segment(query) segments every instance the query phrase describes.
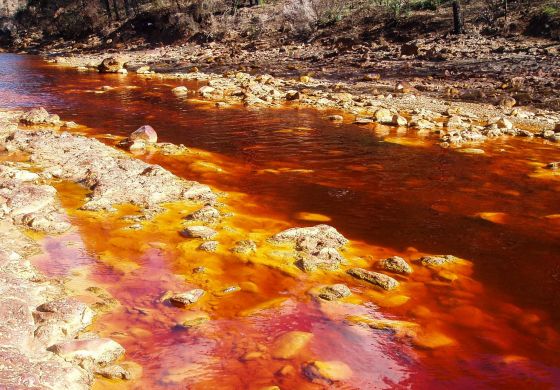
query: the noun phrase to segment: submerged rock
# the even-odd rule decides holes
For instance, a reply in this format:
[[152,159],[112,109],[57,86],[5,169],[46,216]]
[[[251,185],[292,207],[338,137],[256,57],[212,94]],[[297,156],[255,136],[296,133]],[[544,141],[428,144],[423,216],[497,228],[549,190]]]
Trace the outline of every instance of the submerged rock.
[[413,271],[412,267],[402,258],[398,256],[394,256],[389,258],[381,260],[378,263],[379,268],[388,271],[395,273],[403,274],[407,275],[412,273]]
[[382,288],[385,290],[393,290],[399,286],[399,282],[391,277],[387,275],[359,268],[352,268],[347,271],[347,273],[355,278],[362,280],[374,285]]
[[350,367],[346,364],[340,361],[313,361],[304,365],[303,370],[305,376],[312,382],[324,382],[331,384],[332,382],[348,380],[352,377],[353,373]]
[[178,325],[185,328],[191,328],[199,326],[209,321],[210,321],[210,317],[208,313],[201,311],[193,311],[195,312],[190,311],[181,315],[178,320]]
[[276,359],[292,359],[298,355],[307,345],[311,340],[313,336],[312,333],[297,331],[293,331],[282,334],[275,340],[271,348],[271,356]]

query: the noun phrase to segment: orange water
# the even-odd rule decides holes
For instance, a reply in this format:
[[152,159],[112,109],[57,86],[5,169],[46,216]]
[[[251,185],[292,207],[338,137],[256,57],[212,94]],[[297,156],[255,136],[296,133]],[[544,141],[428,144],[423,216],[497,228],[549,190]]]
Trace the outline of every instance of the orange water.
[[[64,206],[78,228],[77,232],[43,240],[47,253],[35,262],[47,274],[72,278],[71,284],[84,300],[94,304],[100,300],[84,288],[93,285],[104,287],[120,304],[99,317],[92,330],[121,342],[127,350],[126,358],[142,365],[144,373],[139,382],[97,381],[97,388],[257,389],[275,384],[284,389],[342,388],[349,389],[406,388],[555,388],[560,384],[558,318],[560,283],[560,227],[559,180],[540,168],[544,163],[560,160],[559,146],[536,140],[496,140],[485,144],[486,155],[470,155],[442,149],[411,134],[397,134],[395,129],[333,124],[323,119],[327,113],[293,107],[271,110],[234,108],[218,110],[207,104],[173,96],[169,90],[178,83],[144,79],[134,76],[102,75],[61,70],[31,57],[0,56],[0,87],[5,107],[40,106],[87,127],[79,129],[112,144],[116,142],[102,134],[125,135],[146,123],[155,127],[162,141],[187,144],[194,152],[185,156],[142,155],[138,157],[163,166],[181,177],[201,181],[229,194],[221,199],[234,214],[219,225],[221,248],[215,255],[194,250],[198,244],[181,238],[182,217],[197,206],[171,203],[155,221],[144,223],[141,231],[124,230],[130,223],[120,219],[137,211],[126,205],[115,214],[100,214],[77,211],[87,191],[71,183],[56,183]],[[451,282],[434,271],[415,265],[415,272],[396,292],[382,293],[339,273],[309,275],[276,265],[265,254],[273,250],[264,239],[285,228],[319,223],[301,219],[301,212],[318,214],[352,241],[344,255],[352,264],[368,267],[377,259],[398,254],[411,261],[425,254],[450,253],[472,262],[448,270],[458,278]],[[345,318],[353,313],[416,322],[421,330],[412,338],[349,323]],[[302,370],[307,361],[342,361],[352,369],[352,377],[329,384],[309,382]],[[291,329],[314,333],[310,344],[292,360],[280,360],[269,357],[275,337]],[[347,283],[354,295],[341,304],[320,304],[306,293],[315,286],[335,282]],[[188,310],[171,307],[159,300],[167,290],[178,291],[197,286],[209,291],[201,301]],[[189,311],[206,312],[211,321],[189,330],[174,326]],[[260,249],[254,256],[237,256],[228,251],[236,240],[254,238]],[[248,352],[263,352],[260,358],[246,362],[241,358]],[[288,364],[294,372],[283,376],[277,371]],[[426,344],[444,340],[445,347],[426,348]],[[225,295],[223,290],[236,285],[242,289]],[[195,267],[206,267],[206,273],[192,273]],[[116,88],[100,94],[105,84]]]

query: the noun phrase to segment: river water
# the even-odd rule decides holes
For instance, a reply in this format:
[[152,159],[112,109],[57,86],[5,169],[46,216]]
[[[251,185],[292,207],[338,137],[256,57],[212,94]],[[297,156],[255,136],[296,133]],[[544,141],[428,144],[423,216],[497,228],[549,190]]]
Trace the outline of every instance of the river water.
[[[179,82],[130,76],[83,73],[48,65],[39,58],[2,54],[0,58],[0,106],[5,109],[40,107],[85,126],[78,130],[114,144],[107,134],[125,136],[143,124],[153,125],[162,141],[186,144],[194,153],[183,157],[148,154],[137,157],[160,165],[185,178],[202,182],[228,194],[223,200],[233,212],[223,244],[232,244],[236,239],[251,238],[258,242],[288,226],[306,226],[325,220],[353,242],[347,256],[363,262],[399,254],[411,262],[422,254],[453,254],[472,263],[452,270],[452,278],[419,268],[398,293],[381,294],[340,275],[307,276],[269,265],[266,258],[242,259],[224,250],[214,254],[201,253],[177,234],[181,226],[177,219],[188,211],[169,206],[168,211],[138,232],[122,229],[128,225],[121,217],[135,212],[127,206],[115,213],[101,216],[77,210],[87,193],[76,185],[57,183],[64,205],[78,230],[61,237],[43,239],[47,253],[35,262],[47,275],[77,277],[77,290],[93,283],[109,291],[121,304],[99,318],[92,330],[115,339],[127,348],[127,358],[143,365],[143,379],[127,383],[99,379],[97,388],[127,388],[259,389],[276,384],[283,389],[476,388],[557,388],[560,384],[560,338],[557,325],[560,318],[560,176],[547,175],[542,165],[560,159],[560,147],[540,140],[494,140],[484,145],[485,155],[445,150],[424,139],[386,127],[334,124],[324,119],[328,113],[288,106],[280,109],[218,108],[192,98],[178,98],[170,92]],[[344,319],[347,314],[363,314],[414,322],[422,327],[425,341],[350,324]],[[314,334],[311,343],[294,359],[274,359],[269,355],[276,337],[292,329]],[[179,311],[158,301],[164,292],[198,286],[213,292],[193,311]],[[339,381],[312,383],[304,372],[309,361],[341,361],[351,368],[352,375]],[[341,304],[319,304],[306,293],[312,286],[336,281],[349,284],[356,298]],[[188,330],[175,325],[186,313],[209,313],[210,322]],[[192,273],[196,267],[204,267],[208,272]],[[256,359],[243,358],[252,351]],[[185,83],[194,90],[196,83]]]

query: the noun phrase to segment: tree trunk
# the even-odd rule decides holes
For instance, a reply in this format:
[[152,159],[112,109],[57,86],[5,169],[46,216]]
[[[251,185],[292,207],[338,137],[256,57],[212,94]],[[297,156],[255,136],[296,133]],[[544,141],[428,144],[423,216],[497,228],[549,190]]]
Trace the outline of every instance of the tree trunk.
[[453,7],[453,16],[454,30],[454,34],[463,34],[463,17],[461,7],[459,1],[454,1],[452,5]]

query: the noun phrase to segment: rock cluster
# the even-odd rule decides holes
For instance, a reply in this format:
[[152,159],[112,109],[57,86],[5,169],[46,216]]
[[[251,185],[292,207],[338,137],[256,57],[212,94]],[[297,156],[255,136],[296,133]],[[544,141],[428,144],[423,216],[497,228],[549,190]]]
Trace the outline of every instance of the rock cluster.
[[29,153],[33,162],[45,168],[42,175],[66,179],[79,183],[92,190],[82,209],[89,210],[111,210],[114,204],[131,203],[147,209],[160,203],[182,200],[213,202],[216,197],[209,187],[193,181],[186,181],[157,166],[130,157],[93,139],[67,133],[58,133],[47,131],[29,131],[12,130],[0,135],[0,144],[10,151],[17,150]]
[[0,217],[0,241],[2,245],[0,252],[0,313],[3,320],[0,324],[0,388],[26,388],[31,384],[38,388],[90,389],[94,374],[117,366],[112,363],[124,354],[124,349],[117,343],[111,340],[95,338],[87,340],[76,339],[82,331],[92,323],[94,313],[89,307],[75,299],[64,296],[60,288],[53,284],[46,283],[43,277],[35,270],[25,256],[39,252],[38,246],[18,230],[9,219]]
[[0,164],[0,218],[9,218],[13,223],[25,226],[37,231],[53,233],[61,233],[70,229],[71,225],[66,219],[58,204],[56,197],[56,191],[54,187],[40,183],[40,176],[33,172],[7,165],[9,163]]
[[342,255],[338,252],[338,248],[341,248],[349,241],[344,237],[333,227],[326,225],[317,225],[317,226],[302,228],[292,228],[279,233],[270,238],[270,242],[275,244],[288,243],[292,244],[295,248],[298,259],[296,263],[301,269],[307,272],[312,272],[318,269],[329,270],[333,270],[338,269],[343,260]]

